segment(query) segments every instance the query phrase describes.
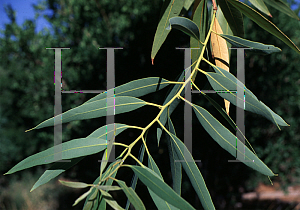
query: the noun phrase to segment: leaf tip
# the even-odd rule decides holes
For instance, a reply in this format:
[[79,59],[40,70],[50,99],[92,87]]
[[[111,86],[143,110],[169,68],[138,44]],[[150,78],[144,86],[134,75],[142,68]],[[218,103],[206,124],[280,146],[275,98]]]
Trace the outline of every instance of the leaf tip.
[[152,65],[154,65],[154,58],[151,58]]

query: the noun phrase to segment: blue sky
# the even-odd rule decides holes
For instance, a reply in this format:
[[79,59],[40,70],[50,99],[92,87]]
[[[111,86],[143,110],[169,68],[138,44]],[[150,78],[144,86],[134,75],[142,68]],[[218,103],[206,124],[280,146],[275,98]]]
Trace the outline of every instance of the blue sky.
[[[6,14],[5,15],[4,5],[9,4],[11,4],[13,9],[16,11],[16,21],[18,25],[22,25],[26,19],[34,19],[34,10],[32,5],[38,3],[38,0],[0,0],[0,29],[4,30],[5,24],[5,23],[9,23],[9,20]],[[39,17],[36,24],[37,25],[36,32],[40,31],[45,27],[50,29],[51,25],[42,17]],[[44,12],[44,14],[51,14],[50,10]],[[298,4],[300,3],[300,0],[297,0]],[[296,7],[291,7],[294,8]]]

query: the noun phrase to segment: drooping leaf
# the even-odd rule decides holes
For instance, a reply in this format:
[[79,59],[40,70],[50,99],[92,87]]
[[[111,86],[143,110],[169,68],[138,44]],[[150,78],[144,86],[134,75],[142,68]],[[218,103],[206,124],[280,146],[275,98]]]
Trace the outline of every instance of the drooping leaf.
[[291,9],[289,5],[288,5],[284,2],[280,0],[264,0],[264,2],[268,4],[278,10],[286,14],[295,19],[300,20],[299,18],[292,9]]
[[193,105],[193,110],[194,110],[199,121],[204,128],[209,134],[221,147],[227,151],[232,155],[235,157],[237,152],[241,154],[245,154],[245,160],[247,161],[243,161],[244,164],[256,170],[265,175],[270,176],[274,176],[274,174],[256,155],[249,150],[247,146],[243,147],[246,149],[244,151],[240,151],[236,146],[237,137],[234,135],[225,127],[208,112],[208,111],[201,107],[194,104]]
[[228,41],[233,47],[238,48],[249,48],[250,51],[256,52],[260,52],[266,54],[270,54],[276,52],[280,52],[281,50],[281,49],[272,45],[266,45],[258,42],[254,42],[249,40],[243,39],[239,37],[223,34],[218,34],[222,37]]
[[181,197],[171,188],[154,172],[150,169],[146,167],[135,166],[127,165],[129,167],[136,173],[140,180],[157,195],[172,205],[180,209],[186,209],[184,210],[194,209],[190,204]]
[[157,53],[161,47],[170,31],[166,29],[169,23],[169,19],[173,17],[178,16],[183,7],[184,3],[184,1],[180,0],[172,0],[167,2],[169,3],[169,4],[164,13],[162,17],[159,22],[155,35],[152,48],[151,55],[152,63],[153,65],[153,61]]
[[106,147],[107,144],[105,140],[97,138],[92,138],[88,137],[86,138],[76,139],[60,144],[38,153],[28,157],[20,162],[7,172],[6,174],[11,174],[18,171],[35,166],[40,165],[47,164],[58,161],[54,159],[56,153],[61,153],[62,160],[66,160],[89,155],[97,153],[103,151]]
[[192,37],[193,38],[197,39],[195,40],[200,40],[200,34],[198,26],[192,21],[190,19],[182,17],[174,17],[169,19],[169,25],[166,29],[166,30],[170,30],[173,28],[177,29]]
[[[169,113],[169,117],[175,109],[181,101],[181,100],[176,98],[169,106],[167,111],[167,109],[164,110],[159,119],[162,124],[165,125],[167,121],[167,112]],[[179,90],[181,87],[181,85],[179,84],[175,84],[171,89],[170,87],[170,91],[163,104],[164,105],[168,103],[174,96]],[[162,133],[162,128],[159,126],[158,126],[157,130],[157,134],[158,146]],[[180,75],[177,80],[178,82],[182,82],[184,81],[185,69]],[[182,92],[181,91],[181,96],[184,96],[184,88]],[[187,68],[186,70],[188,70]]]
[[101,190],[100,191],[101,193],[106,202],[114,209],[117,210],[125,210],[120,206],[119,205],[108,192]]
[[91,193],[92,189],[91,187],[88,191],[83,194],[77,199],[75,201],[73,205],[71,206],[74,206],[78,204],[78,203],[84,199]]
[[[150,93],[155,92],[164,88],[169,85],[168,80],[158,77],[150,77],[146,78],[135,80],[119,86],[115,88],[114,89],[115,96],[125,96],[138,97],[146,95]],[[88,100],[86,103],[92,102],[97,100],[106,99],[107,95],[107,92],[103,92]]]
[[269,11],[263,0],[249,0],[254,6],[262,12],[271,17],[272,17],[272,16]]
[[[198,27],[200,31],[200,36],[199,40],[203,43],[204,43],[207,33],[208,18],[207,13],[208,13],[207,8],[207,0],[203,0],[200,2],[195,2],[195,5],[196,7],[193,14],[193,20],[196,24]],[[190,48],[200,48],[198,49],[193,49],[191,50],[191,54],[192,64],[197,61],[199,57],[202,50],[203,46],[199,41],[192,38],[190,40]],[[194,81],[197,75],[197,72],[193,75],[192,80]]]
[[170,137],[171,137],[178,157],[181,162],[182,166],[184,169],[189,178],[192,185],[200,200],[202,205],[205,210],[214,209],[215,209],[214,205],[211,199],[210,195],[200,171],[197,166],[192,156],[185,145],[183,144],[181,140],[171,133],[169,133]]
[[135,208],[135,209],[146,210],[146,209],[142,201],[136,193],[131,187],[127,187],[126,183],[125,182],[120,180],[116,180],[116,181],[122,189],[124,193],[125,193],[127,197]]
[[[87,197],[85,201],[84,208],[84,210],[99,210],[106,209],[106,202],[100,194],[99,190],[93,187],[91,187],[92,191]],[[116,161],[110,164],[107,169],[103,174],[102,179],[103,179],[107,178],[110,173],[120,164],[118,163],[116,165],[116,162],[120,160],[117,160]],[[101,183],[102,186],[111,186],[113,181],[111,180],[113,179],[108,179],[108,181],[104,182]],[[96,180],[92,183],[95,185],[96,185],[99,183],[100,179],[99,175]],[[117,171],[114,173],[113,173],[111,177],[114,178],[116,175]]]
[[[235,36],[244,37],[244,26],[242,13],[233,6],[226,1],[222,0],[217,0],[219,7],[217,11],[217,16],[216,16],[224,34],[235,35]],[[232,33],[229,32],[232,31]]]
[[[218,35],[216,34],[221,34],[223,34],[223,32],[219,24],[217,19],[214,20],[213,31],[217,33],[212,33],[211,36],[211,42],[213,58],[215,59],[216,66],[220,67],[229,72],[229,55],[226,40],[221,37]],[[227,113],[229,116],[229,110],[230,102],[224,99],[225,107]]]
[[[274,124],[282,126],[289,126],[280,116],[275,113],[264,104],[260,101],[257,98],[254,94],[244,86],[235,76],[228,72],[218,67],[213,67],[217,73],[213,73],[207,72],[207,77],[214,90],[223,98],[229,100],[233,104],[248,111],[261,115],[273,122]],[[245,94],[244,98],[238,98],[237,100],[236,94],[237,86],[244,89]],[[238,99],[238,104],[237,102]]]
[[88,184],[80,182],[75,182],[67,181],[59,180],[61,184],[62,184],[69,187],[74,188],[85,188],[89,186]]
[[[181,191],[182,175],[182,167],[180,162],[178,161],[179,159],[175,150],[173,142],[170,138],[168,134],[169,139],[167,142],[169,154],[171,171],[172,175],[173,183],[173,188],[175,192],[179,195],[181,195]],[[169,115],[168,116],[168,129],[172,134],[176,136],[175,128],[174,128],[173,124]]]
[[[155,204],[158,209],[165,209],[176,210],[179,209],[171,205],[157,195],[148,187],[148,190]],[[154,160],[151,156],[148,155],[148,167],[153,171],[163,180],[163,178],[161,174],[159,169]]]
[[[30,191],[30,192],[34,190],[40,186],[48,182],[59,175],[73,166],[83,159],[85,157],[78,157],[80,158],[75,158],[70,161],[72,162],[57,162],[52,165],[49,169],[45,171],[39,179],[34,185]],[[101,138],[105,138],[108,132],[107,129],[107,125],[106,125],[99,128],[89,135],[88,137]],[[116,131],[116,136],[120,133],[128,128],[129,128],[133,127],[125,124],[116,123],[114,124]]]
[[300,50],[299,49],[286,35],[271,22],[264,17],[260,14],[247,5],[239,1],[235,0],[225,0],[227,1],[252,20],[265,30],[272,34],[281,40],[294,50],[299,54],[300,54]]
[[47,183],[51,180],[59,175],[68,169],[75,165],[85,157],[78,157],[80,158],[75,158],[70,161],[72,162],[57,162],[52,165],[48,170],[46,170],[34,185],[30,191],[31,192],[40,186]]
[[[87,103],[85,103],[77,107],[63,113],[59,115],[61,118],[61,122],[63,123],[72,122],[70,121],[89,119],[105,116],[107,115],[107,103],[106,98],[98,100],[97,100]],[[115,114],[118,114],[132,111],[146,105],[146,102],[142,100],[137,98],[124,96],[119,96],[121,97],[114,97],[114,103],[113,107],[114,107]],[[41,123],[32,129],[38,129],[54,125],[54,117],[53,117]]]

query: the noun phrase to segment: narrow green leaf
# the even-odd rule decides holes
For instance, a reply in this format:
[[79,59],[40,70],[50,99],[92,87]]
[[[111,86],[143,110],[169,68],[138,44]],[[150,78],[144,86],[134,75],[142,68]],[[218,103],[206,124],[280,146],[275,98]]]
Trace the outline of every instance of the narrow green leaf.
[[[244,37],[244,28],[243,17],[242,13],[233,6],[226,1],[222,0],[217,0],[219,7],[217,11],[217,17],[219,23],[221,27],[224,34],[228,34],[237,36],[242,37]],[[222,16],[224,17],[224,20],[221,19],[221,14],[218,14],[219,13],[219,9],[221,9]],[[228,26],[232,32],[233,33],[228,33]]]
[[74,188],[84,188],[88,187],[88,184],[80,182],[75,182],[67,181],[59,180],[61,184],[62,184],[69,187]]
[[[199,28],[200,30],[200,35],[199,40],[203,43],[204,43],[208,30],[208,26],[207,28],[208,23],[208,19],[207,12],[208,14],[207,5],[207,0],[202,0],[197,6],[194,13],[193,18],[193,20]],[[197,61],[199,57],[202,50],[203,46],[199,41],[191,38],[190,41],[190,48],[200,48],[198,49],[192,49],[191,52],[192,64]],[[193,82],[196,77],[197,73],[197,72],[196,72],[193,77]]]
[[135,166],[127,165],[129,167],[134,171],[142,182],[148,187],[157,195],[172,205],[180,209],[188,210],[190,209],[194,209],[190,204],[181,197],[171,188],[154,172],[150,169],[146,167]]
[[272,16],[269,11],[263,0],[249,0],[254,6],[262,12],[271,17],[272,17]]
[[237,0],[225,0],[229,2],[240,11],[256,23],[265,30],[272,34],[281,40],[294,50],[299,54],[300,54],[300,50],[299,49],[286,35],[271,22],[264,17],[260,14],[247,5]]
[[[257,98],[250,90],[245,87],[245,89],[243,88],[244,86],[235,76],[219,67],[213,67],[217,73],[213,73],[207,72],[207,77],[214,90],[223,98],[229,101],[233,104],[248,111],[261,115],[273,122],[274,124],[282,126],[289,126],[280,116],[275,113],[264,104],[260,101]],[[237,85],[244,89],[244,98],[237,98],[236,89],[237,91]],[[236,103],[238,99],[239,103]]]
[[[107,115],[107,102],[106,98],[98,100],[97,100],[87,103],[85,103],[77,107],[67,111],[59,115],[57,115],[61,117],[61,123],[65,123],[70,122],[75,120],[79,120],[90,119],[105,116]],[[142,100],[137,98],[124,96],[119,96],[121,97],[114,97],[114,105],[113,105],[115,112],[115,114],[118,114],[132,111],[146,105],[146,102]],[[54,126],[54,117],[53,117],[41,123],[37,126],[32,129],[38,129],[50,126]]]
[[47,183],[54,178],[58,176],[65,171],[75,165],[85,157],[78,157],[80,158],[75,158],[70,161],[72,162],[57,162],[52,165],[48,170],[46,170],[34,185],[30,191],[31,192],[40,186]]
[[88,191],[83,194],[77,199],[75,201],[73,205],[71,206],[74,206],[78,204],[78,203],[84,199],[91,193],[92,189],[91,187]]
[[116,181],[122,189],[125,194],[126,194],[127,198],[128,198],[135,208],[136,209],[142,210],[146,210],[146,209],[142,201],[136,193],[131,187],[127,187],[126,183],[122,181],[118,180],[116,180]]
[[[138,160],[141,162],[143,162],[145,149],[145,145],[143,143],[140,148],[139,153]],[[135,190],[137,183],[138,179],[136,174],[134,173],[131,183],[131,187],[134,191]],[[130,202],[127,198],[127,201],[125,209],[128,210],[130,205]],[[145,140],[146,143],[148,132],[150,130],[147,130],[145,134],[144,140]],[[138,165],[138,163],[135,164]]]
[[169,19],[173,17],[178,16],[183,7],[184,3],[184,1],[180,0],[171,0],[162,17],[163,18],[161,18],[156,31],[153,43],[151,55],[152,63],[157,53],[161,47],[170,31],[165,29],[169,23]]
[[[181,101],[180,99],[176,99],[169,105],[168,110],[166,109],[164,110],[159,119],[162,124],[165,125],[167,121],[167,112],[169,113],[169,117]],[[180,84],[176,84],[171,88],[170,89],[168,95],[165,100],[163,104],[164,105],[168,103],[180,89],[182,85]],[[158,146],[162,133],[162,128],[159,126],[158,126],[157,130],[157,134]],[[185,69],[180,75],[177,80],[178,82],[182,82],[184,81]],[[184,96],[184,89],[181,94],[181,96]]]
[[[106,202],[100,194],[99,190],[93,187],[91,187],[92,191],[87,197],[85,201],[84,208],[84,210],[99,210],[106,209]],[[110,164],[107,169],[103,174],[102,178],[105,179],[119,164],[114,164],[119,160],[116,160],[116,161]],[[113,181],[112,179],[107,179],[109,180],[105,182],[107,183],[102,182],[101,185],[102,186],[111,186]],[[100,177],[98,176],[96,180],[92,183],[97,186],[100,180]],[[110,177],[114,178],[116,175],[117,171]]]
[[[165,209],[176,210],[179,209],[169,204],[164,200],[156,194],[148,187],[147,186],[150,195],[152,198],[155,204],[158,209]],[[159,169],[154,160],[151,156],[152,155],[148,155],[148,167],[153,171],[163,180],[163,178],[161,174]]]
[[[146,95],[150,93],[155,92],[164,88],[169,85],[169,81],[160,77],[149,77],[147,78],[146,78],[135,80],[114,88],[114,92],[115,96],[125,96],[138,97]],[[84,103],[87,103],[103,99],[106,99],[107,95],[107,92],[104,92],[97,95],[86,102]]]
[[103,190],[108,191],[112,191],[121,190],[121,188],[117,186],[102,185],[95,185],[94,187],[100,190],[100,189]]
[[38,153],[28,157],[20,162],[7,172],[6,174],[11,174],[18,171],[35,166],[39,165],[48,164],[58,160],[54,160],[55,156],[54,154],[61,153],[62,160],[66,160],[89,155],[97,153],[103,151],[106,147],[107,144],[105,140],[97,138],[92,138],[88,137],[86,138],[76,139],[60,144]]
[[[34,185],[30,191],[30,192],[34,190],[40,186],[48,182],[62,173],[70,168],[75,165],[85,157],[78,157],[80,158],[75,158],[70,161],[72,162],[57,162],[52,165],[48,170],[46,170],[36,183]],[[107,134],[107,125],[106,125],[99,128],[89,135],[88,137],[100,138],[104,138]],[[120,133],[128,128],[133,127],[125,124],[115,123],[114,125],[116,129],[116,136]]]
[[169,25],[166,29],[166,30],[170,30],[173,28],[177,29],[192,37],[193,38],[197,39],[195,40],[200,40],[200,34],[198,26],[194,22],[187,18],[181,17],[174,17],[169,19]]
[[[167,141],[167,142],[169,154],[171,171],[172,175],[173,183],[173,188],[175,192],[179,195],[181,195],[181,191],[182,175],[182,167],[180,162],[178,161],[179,159],[175,150],[173,141],[171,139],[169,135],[167,136],[169,137]],[[172,134],[176,136],[176,134],[175,129],[171,120],[170,116],[168,116],[168,129]]]
[[119,206],[119,205],[108,192],[101,190],[100,191],[103,196],[103,197],[105,200],[113,209],[118,210],[124,210],[123,208]]
[[181,140],[171,133],[169,133],[170,137],[172,138],[177,155],[184,169],[190,180],[193,187],[199,198],[204,209],[208,210],[209,209],[215,209],[214,205],[211,199],[210,195],[200,171],[197,166],[192,156],[185,145],[181,142]]
[[292,9],[291,9],[289,5],[288,5],[284,2],[280,0],[264,0],[264,2],[268,4],[278,10],[286,14],[295,19],[300,20],[299,18]]
[[245,154],[245,160],[247,161],[243,161],[244,164],[256,170],[265,175],[270,176],[274,176],[274,174],[256,155],[249,150],[247,146],[244,147],[245,150],[243,151],[238,150],[236,146],[237,137],[234,135],[225,127],[208,112],[208,111],[201,107],[193,104],[193,110],[194,110],[199,121],[212,138],[224,149],[229,152],[232,156],[236,157],[236,152],[239,152],[241,154]]
[[220,36],[230,43],[233,47],[238,48],[251,48],[250,51],[256,52],[260,52],[266,54],[270,54],[276,52],[280,52],[281,50],[281,49],[272,45],[267,45],[257,42],[255,42],[248,40],[240,38],[240,37],[223,34],[219,34]]

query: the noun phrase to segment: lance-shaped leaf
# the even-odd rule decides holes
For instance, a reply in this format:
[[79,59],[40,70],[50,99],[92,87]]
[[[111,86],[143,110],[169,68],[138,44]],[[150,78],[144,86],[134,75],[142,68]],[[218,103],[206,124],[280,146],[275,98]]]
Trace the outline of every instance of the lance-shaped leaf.
[[[97,100],[87,103],[85,103],[77,107],[63,113],[57,116],[56,115],[56,119],[61,117],[61,123],[65,123],[77,120],[91,119],[94,118],[105,116],[107,115],[107,108],[112,107],[114,107],[115,114],[118,114],[132,111],[146,105],[146,102],[142,100],[137,98],[124,96],[119,96],[121,97],[114,97],[114,104],[109,106],[107,106],[107,102],[106,98]],[[32,129],[38,129],[50,126],[54,126],[54,120],[55,118],[53,117],[41,123]]]
[[76,139],[60,144],[38,153],[28,157],[20,162],[7,172],[6,174],[11,174],[15,172],[35,166],[40,165],[47,164],[58,161],[54,159],[56,154],[60,153],[63,160],[66,160],[89,155],[97,153],[103,151],[106,147],[107,144],[105,140],[97,138],[92,138],[88,137],[86,138]]
[[140,180],[157,195],[172,205],[180,209],[188,210],[192,209],[194,210],[194,208],[186,201],[181,197],[170,187],[154,172],[150,169],[146,167],[135,166],[127,165],[129,167],[136,173]]
[[120,206],[119,205],[108,192],[101,190],[100,191],[104,199],[113,209],[118,210],[125,210]]
[[190,19],[182,17],[174,17],[169,19],[169,25],[166,29],[166,30],[170,30],[173,28],[177,29],[192,37],[193,38],[197,39],[195,40],[200,40],[200,35],[198,26],[192,21]]
[[[229,72],[229,55],[226,40],[221,37],[217,35],[217,34],[223,34],[223,32],[219,24],[217,19],[214,20],[213,31],[217,33],[212,33],[211,35],[211,39],[212,53],[215,60],[216,66],[220,67],[224,69]],[[230,102],[226,100],[224,100],[225,106],[226,111],[229,116],[229,110]]]
[[225,0],[228,1],[230,3],[240,11],[265,30],[272,34],[281,40],[294,50],[299,54],[300,54],[300,50],[299,49],[286,35],[271,22],[264,17],[260,14],[247,5],[239,1],[235,0]]
[[169,24],[169,19],[173,17],[178,16],[183,7],[184,3],[184,1],[180,0],[171,0],[169,1],[164,1],[169,4],[168,5],[158,25],[155,35],[152,48],[151,54],[152,64],[153,64],[154,57],[155,57],[158,51],[161,47],[170,31],[166,29]]
[[[166,110],[165,108],[159,119],[162,124],[165,125],[167,121],[167,113],[169,113],[169,117],[175,109],[181,101],[181,100],[176,98],[169,106]],[[164,105],[168,103],[180,89],[182,85],[180,84],[176,84],[171,88],[170,89],[168,95],[165,100],[163,104]],[[157,134],[158,146],[162,133],[162,128],[159,126],[158,126],[157,130]],[[183,82],[184,80],[185,70],[178,76],[177,81],[179,82]],[[184,88],[182,92],[181,91],[181,96],[184,96]],[[188,70],[189,68],[185,69]]]
[[284,2],[280,0],[264,0],[264,2],[268,4],[278,10],[290,16],[291,17],[296,19],[299,20],[299,18],[292,9],[291,9],[289,5],[288,5]]
[[281,50],[281,49],[272,45],[268,45],[257,42],[255,42],[248,40],[240,38],[240,37],[228,35],[222,34],[218,34],[222,37],[234,47],[237,48],[249,48],[250,51],[256,52],[260,52],[264,54],[270,54],[276,52],[280,52]]
[[[86,198],[83,210],[97,210],[106,209],[106,203],[99,191],[99,190],[93,187],[91,187],[92,191]],[[102,177],[103,179],[107,178],[110,173],[118,166],[118,162],[116,165],[116,163],[118,160],[109,165],[108,169],[105,172]],[[113,181],[112,179],[107,179],[109,180],[105,182],[107,183],[102,182],[101,185],[104,186],[111,186]],[[99,183],[100,179],[99,175],[96,180],[92,183],[95,185],[96,185]],[[117,171],[110,177],[114,178],[116,175]]]
[[[145,78],[132,81],[114,88],[114,95],[117,96],[126,96],[139,97],[160,90],[169,85],[169,81],[164,79],[160,77],[147,77],[149,78]],[[107,98],[107,92],[104,92],[97,95],[86,102],[84,103],[87,103],[98,100]]]
[[[148,187],[148,190],[155,204],[158,209],[164,209],[177,210],[177,208],[169,204],[164,200],[157,195]],[[155,162],[151,155],[148,155],[148,167],[153,171],[163,180],[163,178],[158,167]]]
[[[217,0],[219,7],[217,11],[217,16],[216,16],[220,25],[222,29],[223,33],[237,36],[242,37],[244,37],[244,26],[242,13],[233,6],[226,1],[222,0]],[[232,33],[229,32],[232,31]]]
[[80,182],[75,182],[67,181],[59,180],[61,184],[62,184],[69,187],[74,188],[85,188],[89,186],[88,184]]
[[[203,43],[205,42],[205,40],[207,33],[208,18],[207,13],[208,13],[207,8],[207,1],[205,0],[200,1],[202,2],[198,2],[198,1],[194,3],[194,8],[196,5],[196,7],[192,16],[193,16],[193,20],[196,24],[198,27],[200,31],[200,36],[199,40]],[[190,48],[200,48],[198,49],[192,49],[191,52],[192,64],[197,61],[199,57],[202,50],[203,46],[198,40],[191,38],[190,41]],[[197,75],[197,72],[193,75],[192,80],[194,81]]]
[[74,206],[78,204],[78,203],[84,199],[91,193],[92,189],[91,187],[88,191],[83,194],[77,199],[75,201],[73,205],[71,206]]
[[94,185],[96,186],[92,186],[95,188],[107,191],[115,191],[123,189],[117,186],[100,185]]
[[126,183],[125,182],[120,180],[116,180],[116,181],[122,189],[124,193],[125,193],[127,197],[135,208],[135,209],[146,210],[146,209],[142,201],[136,193],[131,187],[127,187]]
[[247,161],[243,161],[244,164],[256,170],[265,175],[270,176],[274,176],[274,174],[256,155],[249,150],[247,146],[244,146],[245,150],[241,151],[236,146],[237,137],[234,135],[225,127],[208,112],[208,111],[201,107],[193,104],[193,110],[194,110],[199,121],[204,128],[209,134],[221,147],[227,151],[232,155],[235,157],[237,152],[243,155],[245,154],[245,160]]
[[[283,119],[264,104],[258,100],[256,96],[241,83],[235,76],[228,72],[218,67],[213,66],[214,70],[219,73],[213,73],[207,72],[206,76],[215,91],[223,98],[229,100],[233,104],[248,111],[261,115],[265,117],[277,125],[284,126],[289,126]],[[237,98],[236,89],[237,91],[237,86],[244,89],[244,98]]]
[[254,6],[262,12],[271,17],[272,17],[272,16],[269,11],[263,0],[249,0]]
[[[169,140],[168,139],[167,142],[169,154],[171,171],[172,175],[173,183],[173,188],[175,192],[179,195],[181,195],[181,191],[182,175],[182,167],[180,162],[178,161],[179,159],[175,150],[173,141],[171,139],[168,134]],[[174,128],[173,124],[169,115],[168,116],[168,129],[172,134],[176,136],[175,128]]]
[[[49,182],[51,180],[70,168],[75,165],[85,157],[78,157],[80,158],[75,158],[70,161],[72,162],[57,162],[52,165],[48,170],[46,170],[34,185],[30,191],[30,192],[42,185]],[[107,125],[101,127],[96,130],[91,134],[87,137],[101,138],[105,138],[108,132],[107,131]],[[115,123],[116,132],[116,136],[117,135],[128,128],[133,127],[125,124]]]
[[189,178],[192,185],[200,200],[202,205],[205,210],[215,209],[214,205],[211,199],[210,195],[200,171],[197,166],[192,156],[185,145],[183,144],[181,140],[171,133],[169,133],[170,137],[171,137],[178,157],[186,173]]

